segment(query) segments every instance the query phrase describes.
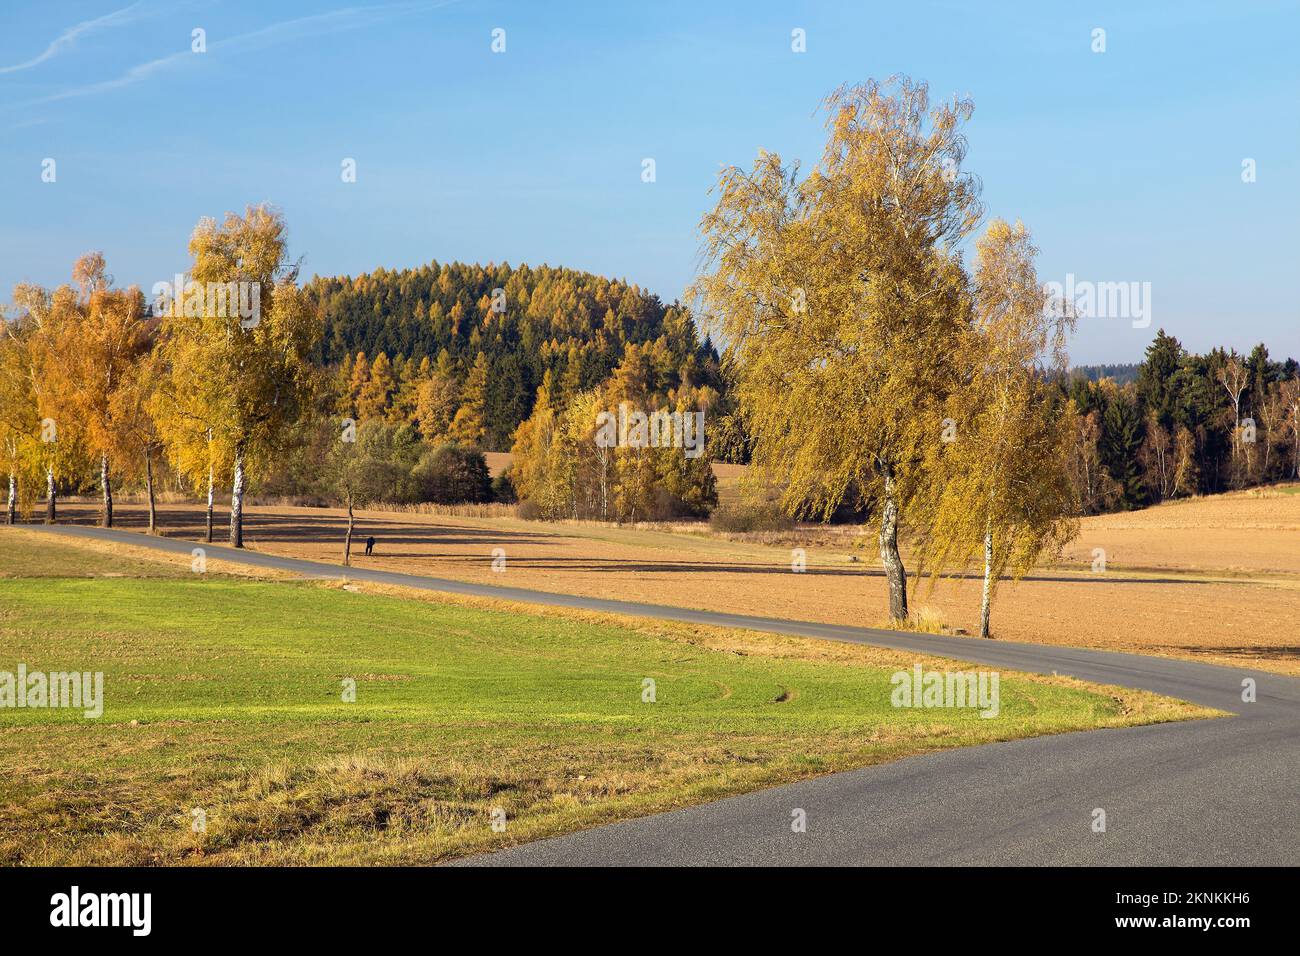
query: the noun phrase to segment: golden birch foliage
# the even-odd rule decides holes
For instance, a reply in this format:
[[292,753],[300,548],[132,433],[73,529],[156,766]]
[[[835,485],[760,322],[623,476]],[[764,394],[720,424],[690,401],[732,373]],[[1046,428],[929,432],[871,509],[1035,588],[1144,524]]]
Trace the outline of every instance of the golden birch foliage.
[[102,256],[93,253],[81,258],[74,269],[86,296],[59,331],[66,386],[66,413],[75,416],[83,428],[88,452],[96,456],[107,456],[115,469],[131,468],[133,453],[137,450],[131,439],[132,423],[118,416],[126,399],[118,394],[129,385],[134,366],[147,358],[152,348],[150,329],[142,320],[144,305],[138,289],[112,290],[104,273]]
[[923,558],[932,576],[983,557],[987,536],[991,545],[990,594],[1002,574],[1024,575],[1045,552],[1056,552],[1075,535],[1078,506],[1066,464],[1076,425],[1053,402],[1042,372],[1065,365],[1064,343],[1071,319],[1051,310],[1033,263],[1037,252],[1024,225],[994,220],[977,244],[974,318],[955,355],[962,370],[963,384],[948,397],[950,431],[932,443],[929,468],[935,476],[923,508],[926,531]]
[[518,426],[514,438],[511,476],[520,498],[532,501],[546,518],[572,517],[572,476],[575,450],[571,443],[562,415],[554,410],[544,387],[540,386],[532,415]]
[[[70,286],[61,286],[52,293],[35,285],[22,283],[15,288],[12,298],[20,313],[8,326],[9,334],[19,340],[17,358],[35,409],[36,427],[35,440],[28,445],[31,465],[43,476],[43,480],[57,482],[86,466],[84,427],[74,411],[72,354],[76,344],[70,337],[71,330],[76,328],[79,317],[76,293]],[[48,434],[55,440],[45,440]]]
[[519,497],[540,503],[545,488],[547,456],[555,427],[554,416],[548,396],[541,389],[529,418],[520,423],[515,432],[512,448],[511,478]]
[[201,339],[165,325],[161,349],[165,370],[148,406],[173,470],[190,484],[197,495],[206,496],[210,476],[216,485],[225,486],[230,482],[233,459],[230,430],[222,426],[222,395],[218,378],[207,367],[207,352]]
[[164,370],[161,350],[151,348],[137,354],[134,361],[125,371],[124,379],[114,394],[110,413],[116,428],[124,460],[130,473],[136,476],[141,475],[145,456],[154,456],[161,446],[161,439],[154,419],[149,410],[162,381]]
[[570,397],[562,418],[563,446],[572,459],[567,463],[568,481],[567,492],[571,500],[571,510],[574,517],[593,517],[608,520],[610,507],[609,496],[612,479],[613,449],[599,447],[595,437],[597,417],[604,408],[598,390],[578,391]]
[[35,396],[27,372],[24,341],[20,336],[16,322],[11,323],[0,314],[0,322],[4,322],[3,332],[0,336],[0,478],[4,483],[3,495],[8,495],[9,479],[13,479],[17,497],[16,510],[26,514],[30,512],[41,479],[39,467],[39,443],[40,423]]
[[885,86],[874,82],[838,90],[827,99],[829,141],[813,174],[800,180],[798,164],[784,166],[777,155],[761,153],[749,173],[733,167],[720,174],[717,207],[703,218],[704,256],[711,269],[694,285],[716,330],[736,356],[739,403],[752,436],[755,463],[785,482],[784,506],[829,516],[852,489],[876,501],[889,489],[902,506],[923,483],[924,450],[938,432],[943,403],[954,382],[953,349],[967,321],[966,277],[953,247],[982,216],[976,179],[958,170],[967,148],[960,129],[973,107],[962,99],[931,106],[926,85],[897,77]]
[[319,333],[319,324],[296,283],[296,270],[288,265],[284,219],[266,206],[250,207],[242,217],[232,213],[219,225],[212,219],[202,219],[191,237],[192,277],[198,283],[256,282],[260,299],[260,320],[247,327],[238,314],[171,317],[172,335],[187,340],[198,366],[192,370],[197,379],[206,374],[212,380],[201,387],[214,431],[221,445],[228,445],[253,473],[269,461],[286,426],[296,420],[308,401],[311,383],[309,351]]

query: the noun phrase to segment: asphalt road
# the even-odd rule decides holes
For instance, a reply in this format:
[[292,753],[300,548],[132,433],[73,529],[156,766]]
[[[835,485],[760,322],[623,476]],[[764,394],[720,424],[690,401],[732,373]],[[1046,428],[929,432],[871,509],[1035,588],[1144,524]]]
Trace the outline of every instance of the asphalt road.
[[[1096,682],[1144,689],[1232,712],[1231,718],[1057,735],[953,750],[840,773],[538,842],[462,861],[469,865],[1300,865],[1300,679],[1163,658],[1052,646],[914,634],[747,616],[533,591],[331,565],[203,544],[209,557],[328,578],[372,581],[431,590],[885,646],[1022,671],[1069,675]],[[98,538],[189,554],[195,542],[80,526],[28,526],[51,534]],[[1242,681],[1249,676],[1257,683],[1257,701],[1242,702]],[[802,809],[807,831],[793,832],[792,818]],[[1105,832],[1095,831],[1096,810],[1105,810]]]

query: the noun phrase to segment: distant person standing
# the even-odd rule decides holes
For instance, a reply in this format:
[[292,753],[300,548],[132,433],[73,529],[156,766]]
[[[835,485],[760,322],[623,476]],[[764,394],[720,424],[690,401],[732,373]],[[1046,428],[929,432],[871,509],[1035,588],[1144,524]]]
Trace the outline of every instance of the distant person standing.
[[374,536],[368,536],[365,545],[365,555],[368,556],[372,554],[373,549],[375,542]]

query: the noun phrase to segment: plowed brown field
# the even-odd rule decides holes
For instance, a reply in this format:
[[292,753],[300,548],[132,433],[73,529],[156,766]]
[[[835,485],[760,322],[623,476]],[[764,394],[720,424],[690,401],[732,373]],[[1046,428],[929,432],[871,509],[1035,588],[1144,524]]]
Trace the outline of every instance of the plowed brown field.
[[[1300,674],[1300,487],[1170,503],[1139,512],[1088,518],[1062,561],[1017,583],[1004,582],[993,610],[996,638],[1125,650],[1256,666]],[[778,536],[726,541],[700,528],[623,528],[581,523],[549,523],[362,511],[357,536],[375,535],[378,545],[370,558],[353,551],[357,566],[542,590],[863,626],[884,623],[885,589],[871,537],[852,530],[809,528]],[[246,515],[246,544],[254,550],[338,563],[346,517],[337,509],[252,507]],[[932,593],[923,582],[915,600],[950,629],[975,630],[980,582],[968,578],[942,581]],[[159,515],[165,534],[198,539],[203,513],[198,506],[165,505]],[[64,505],[60,518],[89,524],[95,520],[95,504]],[[120,505],[118,526],[140,529],[143,516],[139,505]],[[791,546],[807,549],[807,572],[791,572]],[[1106,571],[1092,572],[1094,548],[1106,552]],[[507,555],[504,572],[491,570],[496,547]]]

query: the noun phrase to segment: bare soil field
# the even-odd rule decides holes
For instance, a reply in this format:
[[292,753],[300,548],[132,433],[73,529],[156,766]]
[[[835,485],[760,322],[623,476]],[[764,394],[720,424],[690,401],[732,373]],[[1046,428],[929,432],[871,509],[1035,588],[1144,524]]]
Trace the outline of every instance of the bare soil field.
[[[1165,504],[1141,512],[1087,518],[1062,562],[1001,586],[992,619],[996,638],[1132,651],[1245,665],[1300,675],[1300,642],[1294,627],[1300,616],[1300,496],[1287,488]],[[886,593],[870,529],[802,527],[793,532],[721,536],[700,525],[616,527],[580,522],[542,523],[503,517],[475,518],[360,511],[356,535],[376,537],[375,553],[369,558],[354,550],[354,566],[561,592],[841,624],[884,625]],[[245,539],[250,550],[339,563],[346,518],[340,509],[256,507],[246,513]],[[974,631],[977,621],[980,582],[972,576],[919,584],[913,606],[924,606],[934,629]],[[198,505],[164,505],[159,514],[164,534],[195,540],[202,535],[203,511]],[[95,523],[96,503],[62,505],[60,520]],[[118,505],[118,527],[140,529],[144,523],[140,505]],[[791,572],[792,547],[806,549],[807,571]],[[1096,548],[1106,551],[1106,571],[1092,571]],[[494,549],[505,552],[505,570],[493,571]],[[218,543],[225,535],[225,512],[219,514]]]
[[1176,501],[1136,512],[1098,516],[1085,520],[1080,537],[1069,547],[1066,557],[1084,564],[1090,563],[1093,548],[1105,548],[1108,562],[1131,569],[1162,569],[1252,575],[1300,575],[1300,486],[1294,485],[1271,489]]

